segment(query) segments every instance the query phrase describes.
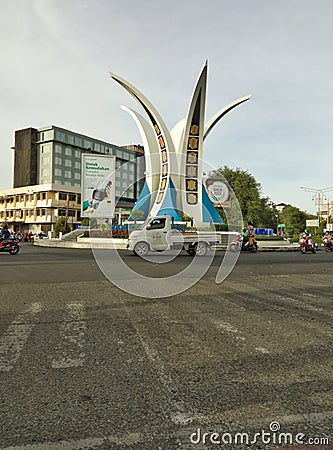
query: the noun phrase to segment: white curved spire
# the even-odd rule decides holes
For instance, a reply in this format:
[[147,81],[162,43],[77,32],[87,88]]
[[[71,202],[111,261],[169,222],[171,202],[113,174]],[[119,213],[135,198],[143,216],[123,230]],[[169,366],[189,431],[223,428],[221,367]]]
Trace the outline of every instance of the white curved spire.
[[152,201],[155,201],[154,193],[156,197],[156,193],[159,186],[161,173],[160,171],[159,148],[156,141],[156,137],[152,127],[146,120],[146,119],[137,112],[125,106],[120,106],[123,110],[129,113],[134,120],[139,130],[143,145],[144,149],[145,164],[146,172],[146,180],[150,191],[152,196]]
[[110,72],[110,76],[129,92],[132,96],[140,105],[146,113],[154,131],[154,138],[159,148],[161,173],[160,182],[155,202],[151,210],[152,215],[157,214],[165,198],[170,182],[170,173],[177,173],[177,162],[174,156],[170,158],[170,154],[174,155],[174,147],[172,139],[168,129],[159,113],[146,97],[137,89],[127,81],[115,74]]
[[205,125],[204,135],[204,139],[206,138],[211,130],[218,121],[225,115],[234,108],[240,104],[250,99],[252,95],[250,94],[239,99],[234,101],[235,102],[230,103],[213,115]]

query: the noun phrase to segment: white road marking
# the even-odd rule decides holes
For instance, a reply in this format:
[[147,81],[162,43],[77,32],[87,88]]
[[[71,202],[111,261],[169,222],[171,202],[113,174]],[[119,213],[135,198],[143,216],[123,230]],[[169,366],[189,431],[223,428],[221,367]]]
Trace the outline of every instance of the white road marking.
[[221,321],[216,319],[213,319],[212,322],[218,329],[228,333],[231,333],[237,335],[236,338],[237,339],[245,341],[245,338],[242,336],[240,331],[232,325],[230,323]]
[[269,350],[266,349],[262,347],[256,347],[255,350],[259,352],[264,354],[268,354],[270,353]]
[[120,301],[130,320],[147,358],[152,364],[156,370],[158,378],[165,392],[168,396],[168,400],[171,410],[169,413],[170,420],[175,424],[184,425],[193,421],[197,416],[192,413],[188,412],[184,402],[179,400],[180,396],[176,386],[170,375],[167,372],[162,359],[159,355],[157,350],[147,342],[148,341],[144,338],[146,331],[144,325],[135,319],[131,310],[127,306],[124,301],[120,299]]
[[4,337],[0,340],[0,371],[8,372],[13,368],[20,355],[20,354],[36,323],[36,317],[42,309],[42,305],[38,302],[34,302],[28,310],[22,313],[14,320],[5,333]]
[[[236,340],[246,341],[245,337],[243,335],[242,337],[242,332],[240,331],[230,323],[215,319],[214,318],[211,322],[220,330],[227,333],[234,334]],[[269,354],[270,352],[266,348],[262,347],[255,347],[254,350],[260,353],[265,354]]]
[[64,318],[64,321],[61,326],[60,331],[61,339],[56,349],[58,357],[54,359],[51,364],[53,368],[62,368],[79,367],[84,364],[85,356],[83,349],[85,341],[86,327],[84,309],[83,303],[76,302],[65,305],[67,306],[67,314]]
[[192,422],[196,416],[186,411],[185,405],[180,401],[174,399],[179,397],[177,390],[170,375],[166,373],[165,367],[162,360],[159,356],[156,350],[147,343],[143,337],[143,330],[140,330],[138,323],[134,321],[131,316],[132,323],[136,331],[136,333],[139,339],[148,359],[152,362],[158,373],[158,376],[165,390],[169,396],[169,401],[173,410],[170,414],[170,418],[173,423],[183,425]]
[[[303,302],[300,300],[293,298],[280,295],[279,294],[279,298],[282,300],[286,300],[306,310],[318,312],[323,312],[323,308],[317,307],[314,306]],[[306,295],[311,296],[310,294],[303,294],[303,296]]]

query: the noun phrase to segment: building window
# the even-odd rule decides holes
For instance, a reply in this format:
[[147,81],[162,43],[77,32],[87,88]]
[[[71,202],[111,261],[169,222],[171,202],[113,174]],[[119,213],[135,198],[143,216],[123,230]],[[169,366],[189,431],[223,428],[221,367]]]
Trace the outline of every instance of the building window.
[[81,159],[82,152],[79,150],[75,150],[75,158]]
[[55,168],[54,172],[56,176],[57,176],[61,177],[62,173],[62,170],[58,168]]
[[75,145],[79,147],[82,147],[82,138],[78,136],[75,136],[74,139]]
[[49,144],[45,144],[41,146],[41,152],[42,154],[46,154],[50,153],[51,149],[51,145]]
[[72,161],[68,159],[66,159],[65,162],[65,166],[68,167],[72,167]]
[[63,142],[65,142],[65,133],[58,130],[55,130],[55,140]]
[[41,160],[41,164],[44,165],[49,165],[50,161],[50,158],[48,157],[42,157]]
[[52,130],[47,131],[41,132],[40,133],[39,138],[42,142],[43,141],[51,140],[53,135]]
[[44,176],[49,176],[50,174],[50,172],[48,168],[45,168],[41,169],[41,175]]
[[69,147],[65,147],[65,155],[68,156],[72,156],[72,149]]
[[59,209],[58,212],[58,216],[71,217],[75,217],[75,210],[71,209],[65,210],[67,209]]
[[68,170],[65,170],[65,178],[71,178],[72,176],[72,172]]
[[57,156],[56,158],[55,156],[55,164],[62,165],[62,158]]
[[75,169],[81,169],[81,162],[77,161],[75,161]]
[[81,178],[81,174],[77,172],[75,172],[74,177],[75,180],[80,180]]
[[71,134],[67,134],[67,142],[70,144],[74,145],[74,135]]
[[62,145],[60,144],[55,144],[55,153],[60,154],[62,154]]
[[84,139],[83,143],[83,147],[86,149],[88,149],[92,150],[93,146],[93,143],[89,140]]
[[67,200],[67,194],[65,193],[59,193],[59,200]]

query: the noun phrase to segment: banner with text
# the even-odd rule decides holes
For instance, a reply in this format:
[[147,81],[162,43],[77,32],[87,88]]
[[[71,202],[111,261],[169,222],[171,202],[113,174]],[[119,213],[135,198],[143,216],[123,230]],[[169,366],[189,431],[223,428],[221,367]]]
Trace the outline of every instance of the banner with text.
[[82,188],[81,203],[81,217],[98,218],[110,218],[114,217],[115,201],[115,156],[83,154],[82,159],[81,184]]

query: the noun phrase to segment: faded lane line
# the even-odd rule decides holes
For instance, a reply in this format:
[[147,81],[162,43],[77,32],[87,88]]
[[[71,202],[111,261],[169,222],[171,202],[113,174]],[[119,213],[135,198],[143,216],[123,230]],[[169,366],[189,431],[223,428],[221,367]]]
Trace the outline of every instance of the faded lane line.
[[136,320],[131,310],[127,306],[123,300],[119,298],[119,301],[122,305],[131,322],[140,343],[145,353],[147,358],[156,370],[158,378],[163,387],[165,392],[168,396],[168,401],[171,411],[166,412],[173,423],[180,425],[184,425],[192,422],[195,418],[200,417],[196,414],[193,414],[193,412],[189,412],[184,403],[180,399],[180,395],[175,384],[170,375],[166,370],[165,366],[162,359],[159,355],[157,350],[153,346],[149,344],[145,338],[146,331],[144,326],[140,321]]
[[232,325],[230,323],[221,321],[216,319],[211,320],[211,321],[216,327],[218,329],[228,333],[235,334],[236,339],[240,340],[245,341],[245,338],[241,335],[242,333],[236,328]]
[[35,301],[28,310],[22,313],[14,320],[5,333],[4,337],[0,340],[0,371],[8,372],[13,368],[19,357],[23,349],[25,344],[31,333],[36,323],[36,317],[42,309],[41,303]]
[[51,364],[53,368],[66,368],[83,366],[85,358],[85,354],[83,350],[85,342],[86,326],[84,310],[83,304],[78,302],[66,304],[67,310],[67,314],[64,318],[64,322],[61,324],[60,331],[61,340],[59,342],[56,348],[57,357],[53,359]]
[[[227,333],[235,335],[235,339],[237,340],[246,341],[245,337],[243,335],[242,337],[242,332],[240,331],[230,323],[226,322],[216,319],[212,319],[211,322],[217,329]],[[270,352],[266,348],[262,347],[255,347],[254,350],[260,353],[265,354],[269,354]]]
[[269,350],[266,349],[262,347],[256,347],[255,350],[263,354],[270,354]]

